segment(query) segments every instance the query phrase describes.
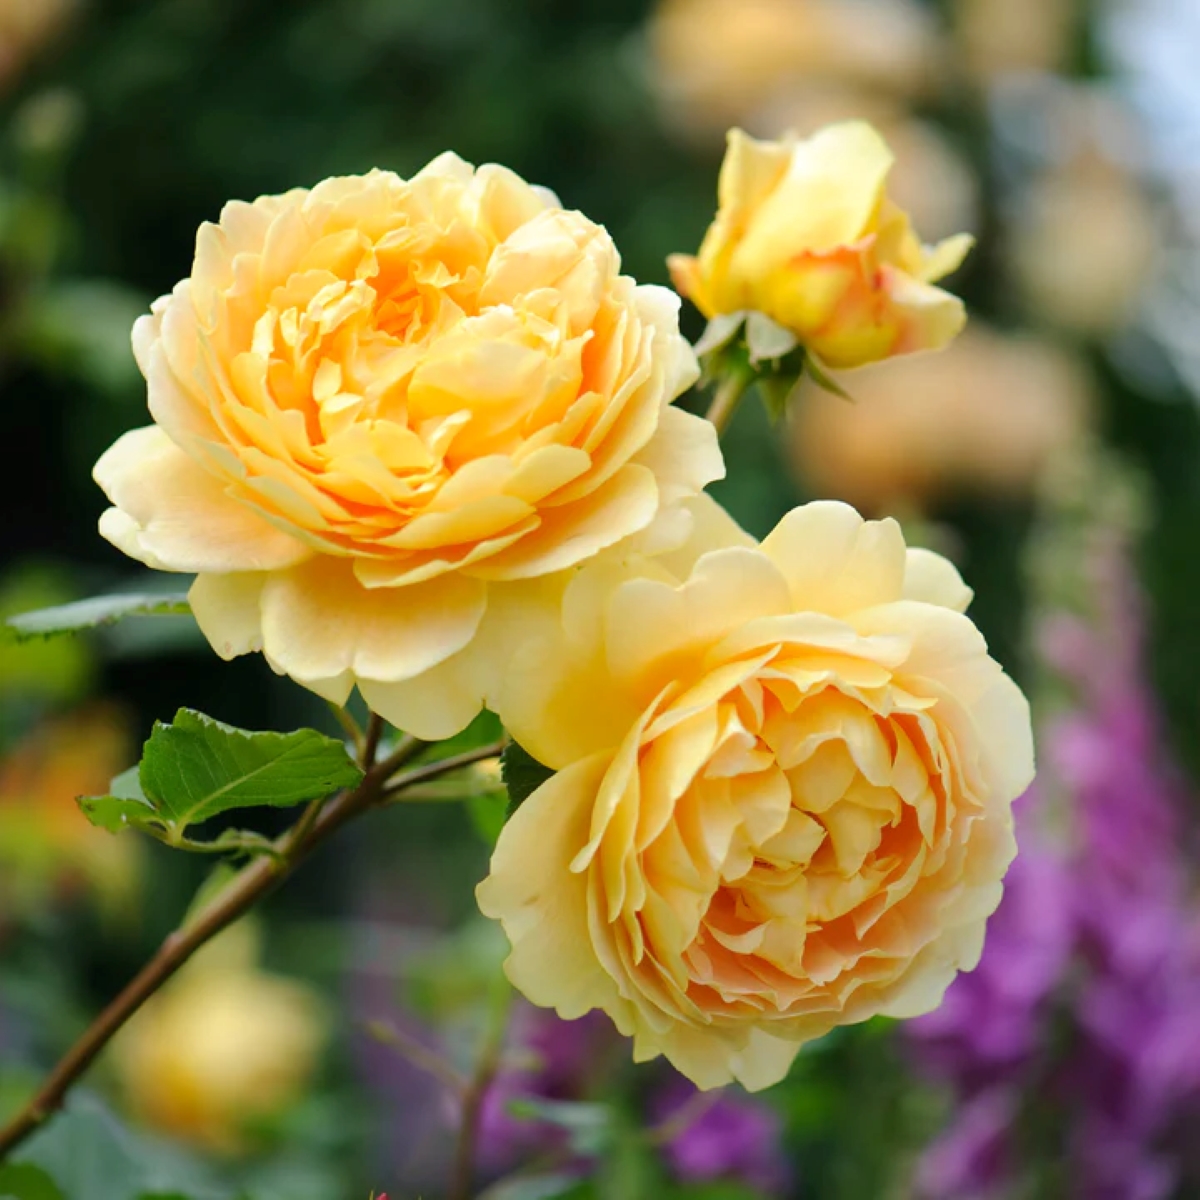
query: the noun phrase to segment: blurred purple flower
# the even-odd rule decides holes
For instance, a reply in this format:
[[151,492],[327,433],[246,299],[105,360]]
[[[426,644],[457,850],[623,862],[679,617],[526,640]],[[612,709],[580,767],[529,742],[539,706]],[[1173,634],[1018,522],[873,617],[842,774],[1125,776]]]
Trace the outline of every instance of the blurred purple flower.
[[[1110,538],[1095,547],[1093,592],[1104,606],[1095,623],[1059,616],[1046,624],[1039,644],[1043,661],[1076,686],[1077,706],[1042,732],[1041,759],[1063,834],[1050,842],[1034,790],[1018,811],[1021,850],[1007,880],[1004,900],[990,924],[980,967],[955,981],[941,1010],[908,1025],[925,1071],[953,1086],[962,1103],[956,1119],[923,1156],[919,1181],[929,1197],[988,1196],[1004,1175],[998,1168],[1013,1150],[1005,1131],[1023,1107],[1043,1103],[1048,1088],[1065,1127],[1070,1195],[1085,1200],[1160,1200],[1175,1193],[1182,1159],[1170,1140],[1184,1121],[1200,1116],[1200,911],[1192,894],[1194,878],[1184,824],[1187,793],[1180,774],[1164,753],[1155,702],[1143,675],[1141,599],[1120,541]],[[1057,1012],[1071,1016],[1072,1035],[1051,1058],[1051,1025]]]
[[1010,1130],[1019,1110],[1020,1096],[1016,1091],[1001,1086],[978,1093],[958,1111],[954,1120],[925,1151],[919,1166],[915,1192],[925,1200],[988,1200],[1003,1194],[1011,1173]]
[[[1031,832],[1018,837],[1021,849],[1009,873],[1002,902],[989,924],[984,956],[975,971],[959,976],[949,989],[940,1008],[907,1024],[907,1033],[919,1043],[921,1064],[969,1091],[995,1079],[997,1070],[1018,1066],[1037,1050],[1045,1025],[1045,1002],[1057,985],[1072,952],[1075,932],[1070,873],[1064,857],[1051,847],[1037,844]],[[1027,815],[1037,805],[1032,793],[1019,803],[1017,829],[1030,824]]]
[[562,1148],[566,1140],[562,1128],[519,1111],[520,1100],[581,1100],[589,1094],[617,1037],[609,1020],[597,1011],[571,1022],[560,1019],[552,1012],[521,1004],[514,1017],[504,1065],[486,1097],[481,1116],[478,1142],[480,1162],[487,1171],[499,1173],[534,1154]]
[[705,1182],[720,1179],[737,1179],[768,1196],[784,1195],[790,1182],[790,1169],[782,1148],[780,1116],[767,1104],[729,1088],[688,1120],[688,1115],[701,1093],[678,1076],[656,1098],[651,1107],[652,1118],[661,1126],[680,1120],[680,1130],[664,1144],[664,1155],[672,1172],[682,1183]]
[[1087,1114],[1074,1131],[1070,1155],[1074,1170],[1073,1194],[1091,1200],[1166,1200],[1177,1192],[1178,1170],[1170,1160],[1149,1150],[1142,1140],[1129,1134],[1127,1130],[1094,1114]]

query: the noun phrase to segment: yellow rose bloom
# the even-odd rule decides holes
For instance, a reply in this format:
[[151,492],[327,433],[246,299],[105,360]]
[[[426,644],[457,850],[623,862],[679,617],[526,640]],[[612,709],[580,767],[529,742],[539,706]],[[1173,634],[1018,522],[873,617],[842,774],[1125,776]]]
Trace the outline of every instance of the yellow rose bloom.
[[478,896],[484,913],[503,922],[512,947],[506,973],[525,996],[569,1019],[602,1008],[633,1041],[638,1062],[662,1054],[702,1089],[737,1081],[757,1090],[783,1079],[800,1045],[832,1028],[881,1014],[905,1018],[934,1009],[956,972],[974,967],[1014,849],[1010,803],[1033,778],[1029,707],[963,611],[972,595],[946,559],[908,548],[895,521],[868,522],[840,502],[819,502],[791,511],[759,546],[703,499],[700,551],[627,566],[605,562],[581,570],[567,589],[558,636],[513,671],[499,711],[519,742],[557,773],[523,803],[504,829]]
[[113,1042],[113,1059],[117,1077],[129,1108],[140,1121],[163,1132],[219,1152],[236,1153],[250,1148],[249,1127],[277,1115],[300,1098],[316,1067],[326,1030],[323,1010],[316,994],[299,982],[262,972],[259,967],[260,941],[256,926],[243,924],[229,930],[195,956],[173,981],[147,1002]]
[[678,331],[676,297],[621,275],[618,254],[605,230],[500,166],[473,167],[446,153],[409,180],[381,170],[227,207],[199,232],[192,274],[135,324],[133,340],[155,424],[124,435],[97,463],[95,477],[114,506],[101,517],[101,533],[126,553],[158,569],[198,573],[190,597],[200,627],[224,658],[262,650],[273,669],[342,704],[356,683],[372,709],[421,737],[448,737],[474,717],[545,578],[641,531],[680,531],[677,502],[724,473],[713,429],[669,403],[697,378],[695,358]]
[[719,179],[719,210],[696,258],[674,254],[668,261],[676,288],[708,317],[757,310],[792,332],[808,351],[832,368],[849,368],[907,353],[943,347],[962,330],[966,318],[962,301],[932,284],[958,267],[973,242],[969,235],[956,235],[931,248],[920,243],[906,214],[889,199],[885,185],[894,159],[882,137],[866,122],[835,124],[804,140],[758,141],[734,128]]

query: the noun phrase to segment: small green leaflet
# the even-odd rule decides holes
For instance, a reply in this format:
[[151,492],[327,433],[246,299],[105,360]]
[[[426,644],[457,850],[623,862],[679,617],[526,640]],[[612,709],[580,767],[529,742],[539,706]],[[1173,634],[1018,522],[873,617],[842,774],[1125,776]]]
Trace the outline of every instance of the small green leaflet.
[[[157,723],[144,747],[141,765],[115,778],[110,795],[80,798],[80,806],[92,823],[114,832],[128,826],[142,828],[174,846],[187,846],[186,829],[229,811],[263,806],[290,807],[358,785],[363,776],[341,743],[309,728],[286,734],[239,730],[190,709],[180,709],[172,724]],[[231,849],[238,849],[235,838],[224,843]],[[193,844],[190,848],[210,848]]]
[[80,808],[93,824],[112,833],[117,833],[129,826],[137,827],[156,820],[155,806],[148,800],[142,791],[139,779],[139,768],[135,766],[123,772],[111,781],[109,795],[80,797],[78,801]]
[[515,742],[510,742],[503,753],[501,760],[502,777],[509,796],[507,816],[511,817],[516,810],[532,793],[552,776],[555,772],[541,763]]
[[126,594],[96,597],[59,606],[19,614],[5,620],[4,625],[10,637],[19,642],[74,633],[111,624],[129,616],[186,614],[191,611],[185,594]]
[[39,1167],[30,1163],[8,1164],[0,1169],[0,1197],[11,1198],[18,1200],[64,1200],[61,1192],[47,1173]]

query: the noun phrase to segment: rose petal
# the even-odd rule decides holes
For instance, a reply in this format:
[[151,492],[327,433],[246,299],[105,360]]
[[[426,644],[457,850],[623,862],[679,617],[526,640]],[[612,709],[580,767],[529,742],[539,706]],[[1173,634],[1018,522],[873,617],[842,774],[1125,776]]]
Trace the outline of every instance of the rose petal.
[[220,480],[199,466],[155,425],[127,432],[99,459],[93,476],[116,507],[102,517],[101,532],[125,553],[157,569],[184,572],[219,572],[272,570],[290,567],[312,556],[309,547],[269,524],[252,510],[227,494]]

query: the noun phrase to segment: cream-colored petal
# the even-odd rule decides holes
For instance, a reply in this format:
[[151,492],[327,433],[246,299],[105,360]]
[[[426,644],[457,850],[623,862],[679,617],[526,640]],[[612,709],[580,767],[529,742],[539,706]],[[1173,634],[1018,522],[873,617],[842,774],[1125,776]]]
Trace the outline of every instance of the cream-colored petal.
[[907,552],[903,589],[903,598],[938,605],[964,614],[971,603],[974,593],[964,582],[956,567],[942,555],[922,548],[909,548]]
[[219,656],[226,660],[251,652],[261,651],[263,641],[261,611],[262,590],[267,576],[259,571],[234,574],[203,574],[197,577],[189,592],[189,605],[201,630]]
[[643,322],[655,329],[655,367],[663,379],[663,400],[672,401],[695,384],[700,377],[701,367],[692,346],[680,333],[679,326],[680,298],[673,290],[657,285],[641,284],[634,289],[633,298],[637,313]]
[[[360,680],[360,689],[370,708],[398,727],[425,740],[441,740],[461,731],[486,704],[497,712],[520,741],[521,719],[509,726],[510,711],[504,697],[514,689],[526,700],[529,694],[523,669],[531,646],[544,638],[546,630],[557,623],[567,576],[489,585],[487,610],[474,637],[461,651],[423,673],[394,684]],[[517,706],[517,714],[526,710]]]
[[508,658],[490,705],[516,740],[540,761],[556,769],[603,750],[615,750],[645,708],[630,690],[621,686],[606,666],[603,636],[605,613],[612,591],[624,581],[658,571],[655,560],[626,559],[615,551],[607,552],[579,572],[556,577],[562,589],[556,613],[543,618],[523,641],[521,650]]
[[149,373],[149,353],[159,337],[162,315],[171,298],[169,294],[158,298],[153,302],[150,313],[141,316],[135,321],[131,333],[131,344],[135,359],[144,377]]
[[786,515],[762,543],[762,551],[771,558],[787,580],[796,608],[841,616],[900,598],[905,576],[906,550],[901,530],[895,520],[866,521],[851,507],[840,502],[819,501],[796,508]]
[[980,922],[973,926],[949,931],[922,949],[908,966],[900,980],[887,991],[877,1009],[880,1015],[901,1019],[916,1017],[932,1011],[941,1004],[947,989],[959,971],[975,966],[984,923]]
[[757,1092],[773,1086],[786,1078],[802,1043],[793,1039],[773,1036],[768,1028],[753,1028],[750,1033],[746,1046],[742,1047],[732,1065],[735,1078],[748,1092]]
[[754,216],[786,175],[794,147],[791,142],[774,143],[754,140],[738,128],[728,133],[728,145],[718,180],[718,212],[704,239],[696,261],[676,256],[671,265],[672,276],[683,295],[687,295],[708,317],[745,308],[746,296],[729,277],[729,263]]
[[1035,774],[1035,757],[1032,723],[1029,701],[1010,677],[1002,674],[972,707],[972,714],[977,726],[981,749],[989,778],[999,797],[1005,800],[1015,799],[1025,792],[1033,781]]
[[138,362],[147,383],[147,402],[151,417],[178,445],[190,447],[192,439],[212,440],[219,437],[216,421],[204,400],[210,369],[205,356],[205,336],[199,327],[191,281],[185,280],[177,284],[171,295],[156,303],[153,317],[142,317],[135,325],[133,339]]
[[688,582],[679,588],[648,579],[635,579],[619,587],[612,595],[606,616],[605,635],[609,665],[616,677],[646,703],[684,670],[694,678],[707,649],[729,633],[757,617],[783,615],[790,607],[785,580],[770,559],[757,549],[735,547],[711,552],[700,558]]
[[601,966],[588,929],[587,874],[571,872],[568,865],[587,841],[593,805],[610,760],[603,753],[582,760],[557,773],[523,803],[503,829],[493,853],[489,875],[476,890],[480,910],[487,916],[501,921],[513,949],[504,967],[511,982],[534,1004],[555,1009],[563,1019],[574,1019],[597,1007],[614,1014],[624,1008],[613,980]]
[[466,728],[482,709],[484,686],[479,676],[477,659],[470,646],[421,674],[395,682],[359,681],[359,690],[369,709],[397,728],[422,740],[437,741],[452,737]]
[[310,557],[310,548],[264,521],[255,511],[228,496],[220,480],[195,463],[155,425],[125,433],[100,459],[93,470],[96,481],[121,514],[121,518],[105,517],[101,531],[125,553],[161,570],[207,573],[272,570],[290,567]]
[[897,318],[900,332],[891,353],[904,354],[944,348],[960,334],[968,321],[963,300],[942,289],[897,273],[891,282],[889,302]]
[[711,422],[670,405],[663,411],[657,432],[633,461],[650,469],[657,480],[663,504],[669,505],[702,492],[707,485],[725,477],[726,470],[715,428]]
[[659,508],[659,492],[654,476],[647,468],[630,463],[595,491],[570,504],[542,510],[540,527],[508,548],[472,567],[470,572],[483,580],[516,580],[554,573],[573,566],[648,526]]
[[302,682],[336,677],[349,670],[357,679],[392,682],[416,676],[445,661],[468,644],[478,628],[486,607],[486,585],[459,575],[444,575],[420,584],[391,589],[366,589],[358,583],[348,560],[319,557],[292,570],[267,577],[262,596],[263,650],[271,664],[282,672]]
[[700,557],[712,551],[734,547],[754,548],[758,545],[755,539],[743,530],[721,505],[707,493],[702,493],[680,505],[691,516],[691,524],[686,541],[676,550],[655,555],[656,565],[666,569],[681,583],[688,579]]
[[785,1078],[799,1049],[800,1042],[775,1037],[764,1029],[749,1027],[726,1031],[716,1027],[699,1028],[679,1023],[658,1040],[644,1034],[637,1040],[642,1044],[635,1049],[635,1061],[645,1061],[660,1052],[703,1092],[737,1082],[751,1092],[764,1090]]
[[727,133],[727,148],[718,179],[718,203],[721,210],[741,216],[754,213],[767,201],[786,175],[795,151],[795,143],[766,141],[753,138],[740,129],[734,128]]

